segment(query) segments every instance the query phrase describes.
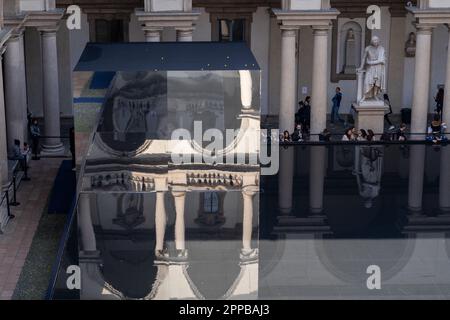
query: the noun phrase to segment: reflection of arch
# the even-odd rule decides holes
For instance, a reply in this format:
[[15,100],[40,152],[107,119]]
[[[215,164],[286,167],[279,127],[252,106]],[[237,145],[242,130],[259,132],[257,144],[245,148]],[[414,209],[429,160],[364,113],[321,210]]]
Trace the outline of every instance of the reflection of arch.
[[[391,279],[403,269],[408,263],[411,258],[415,248],[416,238],[407,233],[406,238],[392,239],[388,240],[372,239],[350,239],[346,241],[342,239],[316,239],[314,242],[316,254],[322,264],[328,272],[344,282],[351,283],[365,283],[367,279],[367,275],[366,271],[368,266],[374,264],[379,265],[383,272],[383,281]],[[359,254],[367,254],[367,257],[358,257],[355,259],[349,259],[347,253],[354,255]],[[388,254],[392,254],[394,259],[389,260]],[[370,244],[367,248],[363,248],[363,244]],[[391,241],[390,245],[386,245],[386,241]],[[361,262],[361,266],[358,268],[357,262]],[[343,257],[344,251],[348,257]],[[379,258],[375,255],[383,255]]]
[[[361,25],[354,21],[348,21],[342,26],[339,32],[339,51],[338,72],[348,74],[354,74],[354,72],[348,73],[344,70],[348,61],[346,60],[349,56],[348,49],[352,50],[354,51],[349,54],[354,57],[354,66],[359,67],[361,63],[362,42],[363,40],[362,35],[363,31]],[[354,41],[352,46],[347,46],[347,38],[350,30],[352,30],[354,35]]]
[[259,273],[261,278],[263,278],[270,274],[280,262],[284,256],[286,244],[286,236],[282,234],[279,234],[276,239],[270,239],[264,240],[260,239],[259,242],[264,242],[264,246],[261,246],[262,250],[260,250],[262,258],[264,259],[260,259],[260,271]]

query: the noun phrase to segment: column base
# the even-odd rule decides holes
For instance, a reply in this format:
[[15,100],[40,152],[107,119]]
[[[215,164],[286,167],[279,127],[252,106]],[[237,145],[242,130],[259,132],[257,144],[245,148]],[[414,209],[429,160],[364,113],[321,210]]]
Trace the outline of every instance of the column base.
[[408,206],[408,215],[413,216],[422,216],[424,213],[423,209],[421,208],[423,207],[412,207]]
[[65,148],[63,144],[61,143],[59,143],[55,145],[42,145],[42,148],[40,154],[41,158],[43,156],[55,156],[64,155],[65,153]]
[[284,216],[288,216],[292,215],[292,208],[278,208],[280,215]]

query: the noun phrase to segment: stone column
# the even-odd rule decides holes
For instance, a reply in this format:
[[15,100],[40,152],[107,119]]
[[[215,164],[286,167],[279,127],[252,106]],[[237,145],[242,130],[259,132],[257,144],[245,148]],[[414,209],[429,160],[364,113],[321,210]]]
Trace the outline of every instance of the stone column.
[[167,219],[165,205],[165,192],[156,192],[156,198],[155,219],[156,239],[155,252],[162,251],[164,248],[164,242],[165,234]]
[[[426,133],[427,127],[427,119],[429,108],[429,94],[430,80],[431,54],[432,36],[433,26],[417,24],[417,40],[416,49],[415,68],[414,91],[412,114],[411,133]],[[422,140],[424,136],[418,135],[413,135],[410,139],[417,140]]]
[[5,51],[5,47],[0,47],[0,194],[3,187],[7,185],[9,181],[8,176],[7,148],[7,135],[6,126],[5,109],[3,77],[3,71],[2,64],[3,54]]
[[252,248],[251,243],[252,239],[253,221],[253,198],[256,192],[252,190],[242,190],[243,202],[243,250],[251,250]]
[[23,45],[23,33],[12,36],[7,42],[7,46],[4,59],[4,74],[6,115],[8,150],[10,152],[16,139],[20,140],[21,144],[27,140],[26,111],[26,78],[24,66]]
[[295,148],[291,147],[286,148],[280,147],[280,163],[278,177],[278,202],[279,210],[282,215],[287,215],[291,214],[292,210],[293,202],[293,190],[294,168],[294,154]]
[[316,147],[311,147],[310,160],[310,172],[309,176],[310,182],[310,210],[312,214],[317,215],[323,213],[323,198],[324,190],[325,168],[325,164],[326,148],[322,146]]
[[290,132],[294,131],[295,119],[296,95],[297,86],[296,79],[296,42],[297,28],[288,28],[282,27],[281,32],[282,32],[281,51],[281,68],[280,91],[279,128],[282,133],[286,130]]
[[319,140],[318,134],[326,128],[328,95],[327,87],[328,81],[327,82],[328,62],[328,40],[329,26],[323,26],[321,27],[313,27],[314,41],[314,49],[313,53],[314,57],[313,62],[312,80],[311,125],[311,134],[315,134],[317,136],[312,136],[311,140]]
[[97,251],[95,234],[94,229],[92,222],[90,198],[91,194],[80,194],[79,198],[78,209],[78,220],[81,236],[82,250],[85,252],[93,252]]
[[144,32],[146,40],[146,42],[161,42],[161,36],[163,29],[161,28],[144,28]]
[[450,125],[450,25],[447,25],[447,26],[449,30],[449,36],[447,57],[446,76],[445,89],[445,93],[443,111],[443,122],[444,122],[448,125]]
[[[51,30],[44,30],[41,32],[42,42],[42,55],[44,99],[44,112],[45,136],[58,137],[61,135],[60,126],[60,110],[58,65],[57,42],[57,29]],[[43,143],[43,151],[50,154],[63,152],[64,148],[60,138],[47,138]]]
[[175,230],[175,246],[177,250],[186,250],[185,243],[185,226],[184,215],[186,191],[173,191],[172,194],[174,196],[176,213]]
[[180,42],[192,42],[193,38],[193,33],[194,29],[192,28],[178,28],[177,30],[176,28],[177,41]]
[[408,200],[408,204],[409,210],[416,214],[420,214],[422,210],[423,187],[424,179],[425,158],[426,146],[424,145],[412,145],[410,150],[409,179]]

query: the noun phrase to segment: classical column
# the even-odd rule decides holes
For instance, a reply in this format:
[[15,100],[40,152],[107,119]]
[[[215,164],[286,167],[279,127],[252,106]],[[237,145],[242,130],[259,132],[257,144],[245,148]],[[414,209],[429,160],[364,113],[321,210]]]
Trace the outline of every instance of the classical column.
[[280,147],[280,161],[279,165],[278,182],[278,204],[279,210],[282,215],[288,215],[292,213],[293,195],[294,163],[294,154],[295,148],[291,147],[286,148]]
[[327,87],[328,57],[328,40],[329,26],[323,26],[321,27],[313,27],[314,42],[312,78],[312,85],[311,132],[314,135],[311,140],[319,140],[318,134],[322,132],[326,128],[327,112]]
[[26,111],[26,78],[24,66],[23,45],[23,33],[14,35],[7,41],[7,46],[4,59],[4,74],[6,115],[7,131],[7,138],[9,150],[10,152],[14,144],[14,140],[20,140],[21,144],[27,140]]
[[165,205],[165,192],[156,192],[156,199],[155,218],[156,240],[155,250],[156,252],[164,250],[164,242],[165,234],[167,219]]
[[[431,56],[432,33],[433,27],[426,25],[417,24],[417,40],[416,47],[415,70],[414,89],[411,130],[412,133],[426,133],[427,125],[427,119],[429,108],[429,94],[430,78]],[[418,135],[413,135],[412,140],[422,140],[424,136]]]
[[185,243],[185,226],[184,215],[186,191],[173,191],[172,194],[174,196],[176,213],[175,230],[175,246],[177,250],[186,250]]
[[242,190],[243,202],[243,250],[248,251],[252,249],[251,243],[252,239],[253,221],[253,198],[256,192],[252,190]]
[[0,195],[1,193],[2,187],[8,184],[8,173],[7,150],[7,136],[5,114],[5,109],[3,77],[3,71],[2,64],[3,54],[5,51],[5,47],[0,47]]
[[45,136],[49,136],[53,138],[46,138],[43,144],[43,151],[47,153],[57,153],[62,152],[64,148],[59,137],[60,135],[60,114],[59,91],[58,65],[57,42],[57,29],[45,30],[41,31],[42,43],[42,55],[44,99],[44,112]]
[[443,122],[444,122],[448,125],[450,125],[450,25],[447,25],[449,32],[449,37],[447,55],[446,76],[445,89],[445,93],[443,111]]
[[310,209],[311,213],[317,215],[323,213],[323,198],[324,190],[325,168],[326,148],[322,146],[316,147],[311,147],[310,160],[310,172],[309,176],[310,182]]
[[93,252],[97,251],[95,234],[94,229],[92,222],[90,198],[90,194],[80,194],[79,198],[78,209],[78,220],[81,236],[82,250],[85,252]]
[[177,41],[180,42],[192,42],[193,38],[193,34],[194,28],[177,28],[176,31]]
[[424,177],[425,159],[426,145],[412,145],[410,148],[409,180],[408,199],[408,206],[410,211],[417,214],[421,214],[422,208],[423,189]]
[[294,131],[295,121],[296,93],[297,84],[296,81],[296,42],[297,28],[288,28],[282,27],[281,32],[282,32],[281,51],[281,68],[280,91],[279,128],[281,132],[287,130],[290,132]]
[[161,28],[144,28],[144,32],[146,40],[146,42],[161,42],[161,36],[163,29]]

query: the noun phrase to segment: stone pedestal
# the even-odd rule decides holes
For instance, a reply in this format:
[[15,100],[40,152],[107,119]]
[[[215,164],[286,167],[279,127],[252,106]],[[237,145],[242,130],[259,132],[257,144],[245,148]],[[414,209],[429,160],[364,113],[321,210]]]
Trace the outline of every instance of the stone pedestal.
[[356,111],[355,127],[358,129],[373,130],[374,133],[379,134],[384,133],[384,116],[389,108],[384,101],[372,100],[368,100],[352,104]]

